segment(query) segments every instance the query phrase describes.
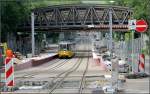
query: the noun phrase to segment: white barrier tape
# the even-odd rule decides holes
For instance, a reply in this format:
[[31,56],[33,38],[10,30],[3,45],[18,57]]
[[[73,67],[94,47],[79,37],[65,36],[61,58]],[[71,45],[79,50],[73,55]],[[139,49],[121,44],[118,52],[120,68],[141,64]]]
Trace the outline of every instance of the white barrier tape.
[[12,65],[13,67],[13,59],[12,59],[8,62],[10,63],[7,63],[5,67],[6,71],[8,71],[9,70]]

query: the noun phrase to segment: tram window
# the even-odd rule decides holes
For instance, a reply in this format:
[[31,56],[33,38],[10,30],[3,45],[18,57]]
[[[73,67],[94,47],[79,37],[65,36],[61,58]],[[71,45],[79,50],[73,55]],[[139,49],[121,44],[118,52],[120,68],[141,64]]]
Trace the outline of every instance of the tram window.
[[67,48],[67,50],[71,50],[71,47],[68,43]]
[[62,50],[70,50],[74,49],[74,46],[76,45],[69,43],[62,43],[64,44],[59,44],[59,49]]
[[69,45],[67,45],[67,50],[69,50]]
[[70,47],[70,50],[74,50],[75,49],[75,45],[73,43]]
[[67,49],[66,45],[60,45],[60,49],[67,50]]

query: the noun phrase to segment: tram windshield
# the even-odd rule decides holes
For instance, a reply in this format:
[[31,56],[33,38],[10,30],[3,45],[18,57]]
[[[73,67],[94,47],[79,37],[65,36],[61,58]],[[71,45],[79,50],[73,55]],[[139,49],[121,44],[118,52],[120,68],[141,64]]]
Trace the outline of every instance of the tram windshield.
[[70,50],[70,48],[69,44],[60,44],[59,47],[60,50]]

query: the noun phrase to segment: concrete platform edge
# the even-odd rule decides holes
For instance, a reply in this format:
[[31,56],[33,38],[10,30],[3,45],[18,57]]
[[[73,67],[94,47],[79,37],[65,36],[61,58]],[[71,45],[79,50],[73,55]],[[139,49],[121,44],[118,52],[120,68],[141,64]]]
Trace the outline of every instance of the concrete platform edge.
[[58,55],[53,55],[55,56],[52,56],[38,60],[32,59],[29,61],[25,63],[17,65],[16,64],[14,68],[15,70],[16,71],[21,70],[33,67],[38,66],[52,60],[56,58],[57,56]]

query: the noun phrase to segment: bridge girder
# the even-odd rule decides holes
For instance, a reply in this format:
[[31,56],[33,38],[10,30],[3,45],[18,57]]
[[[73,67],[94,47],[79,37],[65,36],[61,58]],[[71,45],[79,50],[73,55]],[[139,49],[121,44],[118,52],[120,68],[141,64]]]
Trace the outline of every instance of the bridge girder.
[[[58,6],[51,6],[44,8],[38,8],[33,10],[33,11],[35,15],[35,30],[51,31],[53,30],[57,31],[66,30],[89,30],[94,29],[101,30],[108,30],[109,28],[109,13],[111,10],[112,14],[113,30],[120,31],[127,31],[128,29],[127,24],[128,26],[128,19],[130,19],[131,18],[133,13],[131,8],[125,7],[115,6],[103,5],[62,5]],[[21,28],[23,28],[27,30],[31,30],[31,21],[29,16],[27,23],[26,21],[22,26],[21,24]]]

